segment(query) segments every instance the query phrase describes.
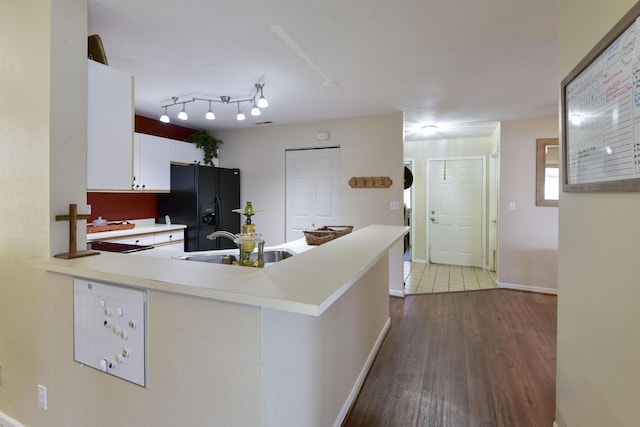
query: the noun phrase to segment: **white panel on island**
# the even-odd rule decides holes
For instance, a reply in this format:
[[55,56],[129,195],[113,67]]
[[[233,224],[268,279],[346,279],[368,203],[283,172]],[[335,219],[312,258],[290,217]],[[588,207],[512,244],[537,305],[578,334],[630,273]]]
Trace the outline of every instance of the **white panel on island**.
[[146,373],[146,327],[147,291],[88,280],[74,279],[74,360],[83,364],[145,387]]

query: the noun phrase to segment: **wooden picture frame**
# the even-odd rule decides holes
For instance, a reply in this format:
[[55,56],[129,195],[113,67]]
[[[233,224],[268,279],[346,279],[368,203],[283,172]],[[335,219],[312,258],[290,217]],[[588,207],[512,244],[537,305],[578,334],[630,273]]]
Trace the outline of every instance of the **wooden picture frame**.
[[566,192],[640,191],[640,19],[640,2],[638,2],[605,36],[561,82],[562,188]]

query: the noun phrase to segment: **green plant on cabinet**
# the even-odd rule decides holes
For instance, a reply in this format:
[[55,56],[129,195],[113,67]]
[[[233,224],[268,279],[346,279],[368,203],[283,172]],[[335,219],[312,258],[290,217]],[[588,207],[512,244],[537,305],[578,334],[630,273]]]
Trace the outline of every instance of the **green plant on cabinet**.
[[213,166],[213,159],[218,157],[218,145],[223,143],[223,141],[212,136],[205,130],[201,130],[189,136],[185,141],[192,143],[194,143],[197,147],[202,149],[204,154],[204,162],[206,165]]

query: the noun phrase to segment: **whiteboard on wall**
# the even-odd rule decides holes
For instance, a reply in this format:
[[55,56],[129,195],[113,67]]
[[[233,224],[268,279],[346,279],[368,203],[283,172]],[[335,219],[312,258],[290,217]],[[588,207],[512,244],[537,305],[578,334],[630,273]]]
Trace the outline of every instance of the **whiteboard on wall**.
[[574,191],[640,191],[640,18],[640,3],[637,3],[562,82],[563,190],[567,192]]

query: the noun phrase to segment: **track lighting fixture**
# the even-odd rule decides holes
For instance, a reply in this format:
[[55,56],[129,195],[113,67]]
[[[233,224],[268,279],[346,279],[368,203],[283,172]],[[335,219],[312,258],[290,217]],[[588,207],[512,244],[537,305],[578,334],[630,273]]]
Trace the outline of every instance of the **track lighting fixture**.
[[194,98],[179,102],[179,97],[172,97],[173,103],[161,106],[164,110],[159,120],[165,123],[169,123],[170,119],[167,113],[167,109],[176,105],[182,104],[182,108],[177,117],[182,120],[187,120],[188,116],[185,109],[186,104],[198,101],[204,101],[209,103],[209,108],[205,116],[206,120],[214,120],[216,117],[212,109],[212,102],[225,104],[236,103],[237,107],[237,113],[236,118],[238,121],[245,120],[246,117],[239,107],[241,103],[246,102],[252,104],[251,113],[252,117],[261,115],[261,108],[266,108],[269,104],[263,93],[264,84],[255,83],[255,94],[250,98],[233,100],[228,96],[220,96],[219,99],[199,98]]

